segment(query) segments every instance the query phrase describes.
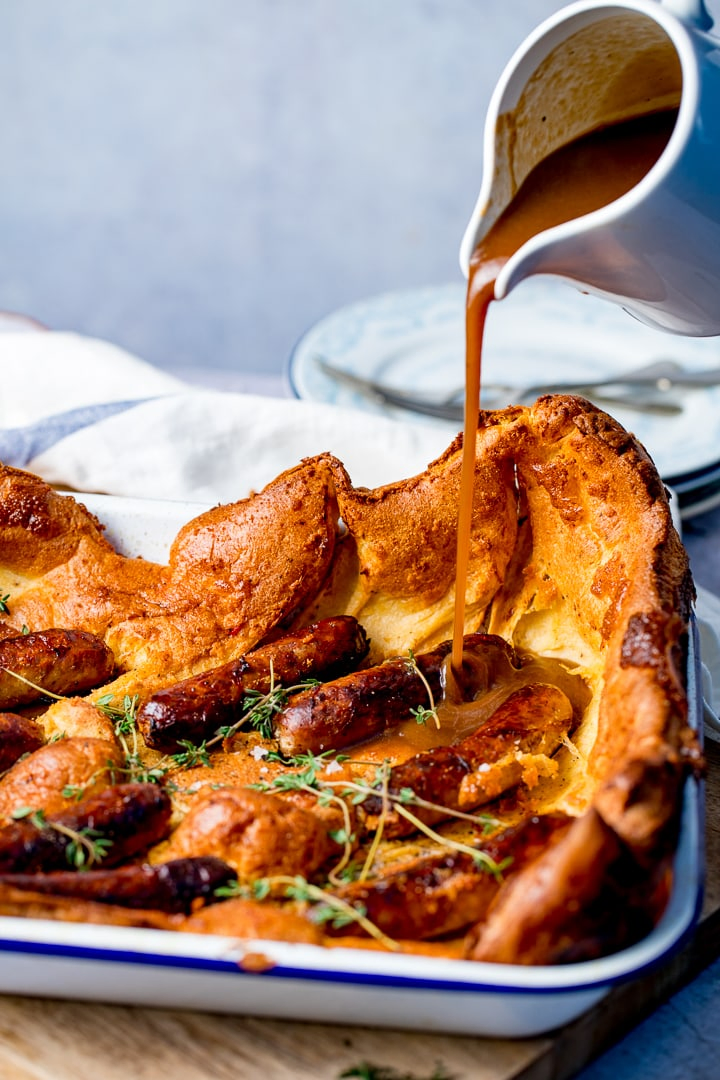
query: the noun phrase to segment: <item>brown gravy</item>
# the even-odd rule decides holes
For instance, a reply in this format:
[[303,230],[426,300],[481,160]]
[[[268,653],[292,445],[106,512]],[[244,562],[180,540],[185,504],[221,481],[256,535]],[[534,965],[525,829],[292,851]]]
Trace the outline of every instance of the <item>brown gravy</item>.
[[495,280],[503,266],[523,244],[544,230],[577,218],[607,205],[629,191],[645,176],[661,155],[670,137],[677,115],[676,110],[667,110],[596,131],[553,152],[532,170],[504,212],[475,249],[470,264],[466,310],[466,380],[463,453],[457,539],[456,589],[453,635],[452,666],[458,672],[461,668],[475,466],[475,435],[479,420],[482,342],[487,312],[494,295]]
[[[564,692],[572,704],[577,716],[581,715],[589,700],[587,688],[581,677],[554,658],[527,655],[520,656],[520,667],[515,667],[508,659],[499,656],[493,661],[486,691],[471,700],[466,700],[452,689],[449,659],[446,674],[448,691],[436,705],[437,724],[428,718],[421,725],[413,716],[358,745],[357,757],[365,761],[380,763],[387,759],[398,765],[416,754],[441,746],[453,745],[475,732],[484,722],[488,720],[510,695],[523,687],[538,683],[555,685]],[[473,662],[472,654],[465,653],[465,672],[472,668]],[[471,686],[478,681],[471,671],[469,682]]]

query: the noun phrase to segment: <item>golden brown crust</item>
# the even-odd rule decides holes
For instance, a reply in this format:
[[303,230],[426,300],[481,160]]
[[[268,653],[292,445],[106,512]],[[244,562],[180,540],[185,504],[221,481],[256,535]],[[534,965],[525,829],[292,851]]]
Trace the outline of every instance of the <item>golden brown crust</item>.
[[42,480],[17,470],[0,467],[0,508],[0,589],[12,597],[11,614],[15,626],[36,629],[55,626],[86,630],[101,636],[110,647],[121,670],[148,666],[151,672],[190,670],[203,657],[205,666],[235,657],[260,640],[272,626],[289,618],[317,592],[331,565],[337,529],[337,511],[332,491],[332,459],[322,454],[281,475],[257,496],[209,512],[181,531],[173,546],[168,567],[118,555],[106,541],[95,518],[69,497],[57,496]]
[[[540,652],[566,648],[596,673],[597,730],[586,732],[589,754],[584,803],[593,796],[598,809],[629,845],[645,849],[665,827],[694,739],[688,730],[683,671],[688,617],[693,590],[687,557],[673,526],[666,493],[645,450],[611,419],[579,398],[545,397],[516,422],[513,439],[521,491],[527,514],[524,567],[496,598],[490,628]],[[655,799],[646,803],[640,796],[644,784],[636,777],[633,800],[620,800],[614,777],[638,770],[640,761],[658,778],[657,761],[664,762],[667,780],[665,812],[660,814]]]
[[281,940],[320,945],[323,938],[318,927],[300,913],[285,908],[281,909],[244,899],[233,899],[224,903],[209,906],[186,918],[177,928],[185,932],[219,934],[247,940]]
[[[533,406],[480,414],[465,631],[498,634],[516,649],[566,661],[592,692],[579,724],[552,760],[552,768],[497,802],[497,813],[511,823],[525,815],[558,811],[578,820],[558,833],[544,854],[513,874],[468,944],[468,956],[504,962],[544,962],[620,946],[638,930],[619,917],[599,934],[598,898],[618,896],[613,868],[632,866],[649,919],[660,910],[667,857],[675,845],[683,781],[702,758],[689,725],[684,676],[689,616],[694,594],[686,555],[673,527],[666,492],[644,448],[612,419],[579,397],[547,396]],[[271,634],[334,614],[356,615],[372,639],[367,664],[431,648],[451,636],[454,595],[455,539],[461,447],[458,439],[418,477],[374,490],[355,489],[341,463],[327,453],[305,461],[247,500],[212,510],[187,524],[173,544],[168,567],[124,558],[112,550],[93,515],[27,474],[0,469],[0,594],[11,594],[2,636],[25,623],[33,629],[60,624],[102,635],[125,674],[93,697],[138,693],[143,701],[159,687],[240,656]],[[218,790],[196,769],[179,784],[174,822],[184,818],[161,853],[220,852],[247,878],[318,871],[333,852],[328,825],[303,805],[232,788],[244,778],[275,777],[283,765],[262,766],[250,740],[244,752],[213,752]],[[53,705],[44,716],[45,731],[113,736],[88,700]],[[236,900],[238,916],[226,903],[198,914],[195,929],[217,933],[259,913]],[[216,827],[202,825],[206,812],[233,804]],[[588,911],[570,926],[565,918],[568,903]],[[279,926],[261,931],[280,938],[290,932]],[[270,906],[268,918],[292,915]],[[154,766],[158,756],[142,750],[145,762]]]
[[[302,620],[320,617],[341,610],[358,618],[366,629],[372,643],[368,663],[393,655],[429,648],[451,636],[454,595],[457,514],[461,457],[459,439],[420,476],[372,490],[353,488],[343,468],[334,468],[339,513],[347,528],[330,578]],[[501,583],[514,546],[517,527],[516,498],[511,460],[496,457],[492,433],[482,441],[476,477],[470,567],[467,590],[467,627],[472,630],[482,621],[486,608]]]
[[550,843],[545,852],[519,874],[511,878],[498,894],[487,919],[467,941],[467,954],[470,959],[489,962],[533,964],[551,963],[577,940],[576,925],[585,908],[600,892],[610,865],[619,858],[620,851],[617,837],[592,808],[560,834],[557,843]]
[[103,527],[95,517],[71,497],[61,496],[36,476],[0,463],[0,566],[6,571],[19,575],[43,576],[57,566],[65,565],[85,539],[98,550],[108,552],[112,550],[103,535]]
[[27,807],[49,814],[59,813],[77,803],[79,795],[90,795],[112,784],[114,772],[120,773],[125,762],[117,744],[100,739],[80,737],[64,739],[46,744],[16,763],[0,778],[0,822],[10,819],[14,811]]
[[220,790],[207,791],[195,798],[190,809],[174,833],[170,842],[163,850],[163,860],[186,857],[190,855],[210,855],[218,857],[234,868],[242,879],[247,880],[282,874],[311,874],[328,859],[332,851],[338,851],[320,817],[307,809],[275,796],[239,788],[226,787]]
[[182,929],[182,918],[176,915],[169,915],[157,910],[140,910],[98,902],[58,896],[51,896],[0,884],[0,915],[57,920],[68,922],[125,926],[171,930]]

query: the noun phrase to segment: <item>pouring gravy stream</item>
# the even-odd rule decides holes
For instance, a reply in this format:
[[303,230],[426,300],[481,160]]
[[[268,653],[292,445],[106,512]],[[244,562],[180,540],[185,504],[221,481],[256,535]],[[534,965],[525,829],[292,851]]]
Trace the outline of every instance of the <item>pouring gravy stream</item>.
[[550,682],[561,687],[580,710],[584,707],[582,679],[567,672],[559,661],[538,657],[517,671],[506,664],[493,675],[491,692],[475,700],[462,693],[463,673],[469,675],[468,684],[475,684],[472,656],[463,656],[465,605],[474,491],[476,433],[479,419],[481,354],[486,314],[493,298],[496,277],[509,258],[531,237],[547,229],[605,206],[635,186],[656,162],[668,142],[677,113],[667,111],[597,131],[558,150],[539,163],[523,183],[509,205],[477,247],[471,259],[466,308],[466,385],[463,448],[457,533],[456,588],[452,651],[445,670],[445,695],[436,705],[436,723],[418,724],[414,717],[369,738],[363,745],[363,760],[402,762],[413,754],[455,742],[474,731],[513,690],[532,682]]
[[467,579],[473,506],[476,433],[479,419],[482,345],[487,312],[494,295],[495,281],[503,266],[520,247],[534,236],[550,228],[589,213],[611,203],[633,188],[657,162],[669,140],[677,115],[676,110],[667,110],[598,130],[554,151],[532,170],[506,209],[475,249],[470,264],[466,308],[466,379],[463,446],[457,536],[456,587],[451,666],[455,672],[461,671]]

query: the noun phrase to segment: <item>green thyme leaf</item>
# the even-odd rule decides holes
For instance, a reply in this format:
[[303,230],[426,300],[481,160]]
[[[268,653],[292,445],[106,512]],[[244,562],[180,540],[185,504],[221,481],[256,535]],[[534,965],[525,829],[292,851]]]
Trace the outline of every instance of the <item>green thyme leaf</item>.
[[197,746],[187,740],[178,740],[178,745],[185,748],[183,751],[169,756],[176,767],[183,769],[187,769],[202,766],[207,767],[211,767],[212,763],[208,751],[206,741]]

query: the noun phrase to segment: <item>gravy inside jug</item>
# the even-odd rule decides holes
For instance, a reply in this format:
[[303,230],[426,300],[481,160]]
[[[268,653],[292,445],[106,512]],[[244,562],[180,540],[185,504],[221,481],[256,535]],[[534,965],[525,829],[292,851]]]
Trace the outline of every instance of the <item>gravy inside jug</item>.
[[493,298],[496,277],[506,262],[526,242],[543,231],[606,206],[632,189],[650,170],[665,149],[677,118],[677,110],[673,109],[644,116],[595,131],[558,149],[539,162],[523,182],[507,208],[477,245],[470,261],[466,308],[466,377],[463,452],[457,536],[456,589],[451,665],[455,671],[461,670],[466,590],[472,517],[475,462],[475,435],[479,419],[482,343],[487,311]]

